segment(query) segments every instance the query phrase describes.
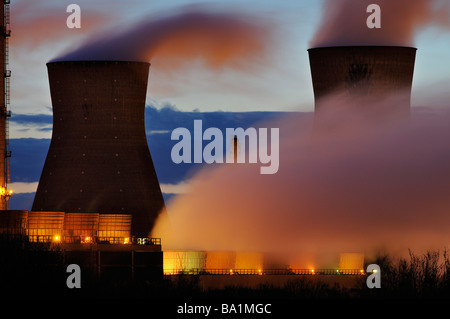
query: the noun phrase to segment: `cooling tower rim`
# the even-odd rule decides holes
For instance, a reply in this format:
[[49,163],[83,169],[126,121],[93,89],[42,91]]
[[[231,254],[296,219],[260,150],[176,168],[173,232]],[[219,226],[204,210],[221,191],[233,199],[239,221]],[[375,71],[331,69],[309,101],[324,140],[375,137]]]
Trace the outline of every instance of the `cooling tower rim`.
[[47,66],[52,65],[109,65],[114,64],[118,65],[129,64],[129,65],[136,64],[146,65],[150,66],[150,62],[140,61],[115,60],[66,60],[62,61],[51,61],[46,63]]
[[307,51],[325,50],[328,49],[354,49],[361,48],[359,49],[365,48],[363,49],[372,48],[387,48],[398,49],[419,50],[415,47],[407,46],[399,46],[379,45],[345,45],[341,46],[331,46],[315,47],[307,49]]

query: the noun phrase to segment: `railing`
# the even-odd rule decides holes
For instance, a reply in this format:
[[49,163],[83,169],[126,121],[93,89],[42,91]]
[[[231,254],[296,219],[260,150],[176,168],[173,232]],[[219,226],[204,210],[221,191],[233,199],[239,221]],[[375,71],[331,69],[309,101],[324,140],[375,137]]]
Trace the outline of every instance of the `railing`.
[[96,241],[96,243],[123,244],[129,244],[148,245],[161,245],[161,239],[159,238],[148,238],[128,237],[93,237]]
[[366,275],[365,271],[362,269],[263,269],[208,269],[164,269],[164,275]]
[[149,238],[127,237],[102,237],[92,236],[94,237],[86,236],[71,236],[49,235],[32,235],[10,234],[0,234],[0,237],[11,240],[18,240],[30,242],[41,243],[57,243],[74,244],[126,244],[149,245],[161,245],[161,238]]

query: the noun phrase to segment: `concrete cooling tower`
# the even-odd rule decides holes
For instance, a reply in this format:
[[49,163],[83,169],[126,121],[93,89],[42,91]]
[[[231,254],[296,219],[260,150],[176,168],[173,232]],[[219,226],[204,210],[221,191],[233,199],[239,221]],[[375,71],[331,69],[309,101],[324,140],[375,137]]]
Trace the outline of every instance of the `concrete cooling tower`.
[[104,61],[66,61],[47,63],[53,109],[53,132],[51,142],[32,208],[33,211],[56,211],[74,213],[132,214],[132,236],[148,236],[158,215],[164,208],[164,202],[146,138],[144,119],[145,101],[150,63],[141,62]]
[[328,95],[334,93],[343,94],[347,100],[356,101],[354,112],[362,111],[370,106],[373,101],[378,101],[393,94],[400,98],[395,106],[390,105],[388,109],[369,110],[371,115],[380,116],[380,118],[399,119],[409,119],[410,111],[411,92],[416,54],[416,48],[408,47],[374,46],[345,46],[341,47],[325,47],[308,49],[315,100],[315,113],[320,117],[322,109],[327,105],[324,101]]

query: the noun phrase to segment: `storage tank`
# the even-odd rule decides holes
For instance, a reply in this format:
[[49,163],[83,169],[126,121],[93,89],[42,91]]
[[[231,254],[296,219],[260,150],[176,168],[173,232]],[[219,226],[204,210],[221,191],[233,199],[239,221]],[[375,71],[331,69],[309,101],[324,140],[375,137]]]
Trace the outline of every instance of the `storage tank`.
[[53,129],[51,142],[32,207],[32,211],[62,211],[70,213],[128,214],[132,215],[132,235],[141,237],[148,236],[159,213],[165,209],[163,198],[147,142],[144,120],[145,101],[150,63],[144,62],[112,61],[64,61],[47,63],[53,111]]
[[[341,47],[322,47],[308,49],[315,101],[315,109],[316,119],[320,120],[321,116],[327,105],[331,108],[336,108],[335,104],[326,100],[331,94],[341,94],[345,101],[356,102],[348,107],[355,114],[361,114],[366,111],[369,116],[375,116],[383,119],[408,120],[410,115],[411,93],[416,53],[417,48],[407,47],[385,46],[343,46]],[[390,103],[386,109],[380,109],[384,105],[375,103],[393,95],[397,97],[396,103]],[[379,109],[371,109],[373,107]]]

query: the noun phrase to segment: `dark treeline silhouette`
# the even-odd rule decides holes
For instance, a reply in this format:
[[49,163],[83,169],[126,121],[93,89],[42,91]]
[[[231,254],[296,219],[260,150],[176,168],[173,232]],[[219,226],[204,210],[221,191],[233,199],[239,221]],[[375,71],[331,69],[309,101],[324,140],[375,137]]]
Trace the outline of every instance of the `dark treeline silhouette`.
[[402,298],[450,298],[450,259],[448,250],[445,247],[442,251],[438,250],[431,250],[419,255],[409,250],[409,258],[399,258],[386,254],[380,254],[372,261],[380,266],[381,272],[381,289],[361,290],[361,297]]
[[202,290],[199,284],[200,276],[181,275],[175,280],[163,277],[159,280],[134,280],[127,278],[101,278],[83,269],[81,289],[69,289],[66,285],[67,274],[62,254],[49,244],[20,242],[0,238],[0,293],[7,299],[44,299],[50,296],[55,299],[72,298],[109,298],[114,299],[133,298],[183,300],[187,298],[201,298],[221,300],[226,298],[237,299],[261,298],[266,300],[337,299],[412,299],[435,298],[450,298],[450,257],[447,249],[431,251],[418,255],[411,250],[408,258],[398,258],[382,252],[366,263],[377,263],[381,270],[381,289],[369,289],[366,284],[366,276],[358,276],[357,284],[352,288],[345,288],[337,284],[330,284],[320,280],[317,276],[305,275],[292,275],[292,279],[284,287],[277,287],[267,284],[261,285],[257,288],[231,287],[216,289]]

